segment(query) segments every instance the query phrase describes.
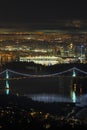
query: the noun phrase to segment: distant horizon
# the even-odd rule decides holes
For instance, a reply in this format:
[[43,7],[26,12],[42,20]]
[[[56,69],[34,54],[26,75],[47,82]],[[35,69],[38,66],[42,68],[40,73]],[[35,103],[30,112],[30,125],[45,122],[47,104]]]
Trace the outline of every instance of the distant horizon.
[[10,31],[14,30],[15,31],[19,30],[20,31],[25,31],[23,30],[28,31],[43,30],[56,30],[60,29],[61,30],[76,29],[82,29],[87,30],[87,19],[62,19],[50,20],[50,19],[47,21],[40,21],[34,22],[36,21],[32,22],[22,22],[24,21],[20,22],[0,22],[0,30],[4,31],[5,30],[6,32],[6,29]]

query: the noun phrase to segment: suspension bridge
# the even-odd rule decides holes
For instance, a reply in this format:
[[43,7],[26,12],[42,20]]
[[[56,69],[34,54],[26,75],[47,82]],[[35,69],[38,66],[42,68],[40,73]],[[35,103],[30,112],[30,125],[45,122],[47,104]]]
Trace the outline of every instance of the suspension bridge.
[[[15,80],[27,78],[41,78],[48,77],[46,78],[51,77],[65,77],[63,76],[68,77],[72,77],[73,78],[81,76],[83,77],[87,77],[87,72],[80,69],[76,67],[71,67],[73,68],[67,69],[67,70],[55,73],[47,74],[39,74],[41,75],[37,74],[32,74],[22,73],[9,69],[4,70],[1,72],[0,73],[0,80],[4,80],[5,82],[5,89],[7,96],[9,94],[10,90],[9,80]],[[75,85],[74,87],[76,87]]]
[[0,72],[0,80],[4,80],[7,79],[12,80],[10,79],[24,78],[28,78],[26,77],[31,78],[35,78],[42,77],[40,78],[47,77],[53,77],[57,76],[55,77],[60,76],[58,77],[65,76],[74,77],[83,75],[86,76],[87,74],[87,72],[75,67],[73,67],[67,70],[55,73],[47,74],[39,74],[41,75],[37,74],[30,74],[22,73],[9,69],[3,70],[5,71]]

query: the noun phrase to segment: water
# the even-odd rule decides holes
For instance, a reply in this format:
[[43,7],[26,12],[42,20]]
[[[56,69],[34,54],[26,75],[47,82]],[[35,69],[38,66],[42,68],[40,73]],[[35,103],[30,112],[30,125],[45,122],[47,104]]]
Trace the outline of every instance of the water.
[[14,94],[25,95],[31,98],[36,101],[51,102],[79,102],[81,98],[82,95],[86,94],[87,91],[86,86],[86,82],[87,82],[86,78],[78,77],[75,78],[71,77],[45,77],[41,78],[26,78],[10,80],[7,82],[9,83],[9,93],[8,93],[6,88],[5,90],[6,83],[7,81],[3,80],[0,83],[1,92],[0,90],[1,93]]

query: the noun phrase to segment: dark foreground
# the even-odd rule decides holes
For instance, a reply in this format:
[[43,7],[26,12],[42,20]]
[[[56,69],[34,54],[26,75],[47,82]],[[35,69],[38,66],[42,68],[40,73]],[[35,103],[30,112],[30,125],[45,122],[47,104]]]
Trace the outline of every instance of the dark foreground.
[[[34,129],[43,130],[47,129],[49,130],[53,129],[66,128],[73,128],[71,129],[78,128],[87,128],[87,110],[86,106],[85,108],[76,107],[74,103],[70,103],[66,102],[62,103],[48,103],[38,102],[32,101],[32,100],[28,98],[23,96],[9,95],[0,95],[0,128],[3,129],[15,129],[26,130],[28,129],[33,130],[31,129],[36,130]],[[82,109],[84,111],[82,115],[81,114]],[[85,111],[85,115],[84,113]]]

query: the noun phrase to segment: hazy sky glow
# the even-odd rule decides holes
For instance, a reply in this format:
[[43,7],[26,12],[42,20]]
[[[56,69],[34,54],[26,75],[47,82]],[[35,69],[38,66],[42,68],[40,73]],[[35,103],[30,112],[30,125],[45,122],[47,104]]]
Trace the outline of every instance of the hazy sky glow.
[[54,1],[47,0],[41,1],[43,0],[33,0],[25,1],[27,0],[21,1],[14,1],[4,0],[1,2],[0,0],[0,21],[9,22],[26,22],[24,23],[33,22],[31,21],[36,22],[41,21],[45,22],[50,20],[51,18],[51,20],[55,19],[53,20],[60,19],[70,19],[74,18],[78,19],[79,18],[84,19],[82,18],[87,18],[86,11],[87,13],[87,10],[86,3],[82,1],[67,1],[52,0]]
[[[16,0],[18,1],[8,0],[2,0],[4,1],[0,1],[0,27],[1,31],[0,32],[4,30],[2,29],[5,28],[11,28],[11,31],[15,31],[15,29],[24,31],[24,29],[30,31],[33,29],[37,29],[35,30],[42,29],[60,29],[64,27],[65,29],[65,24],[67,25],[65,20],[71,20],[70,22],[74,20],[82,20],[87,19],[87,14],[86,16],[87,9],[85,1],[84,3],[80,1],[78,2],[74,1],[54,0],[53,1],[47,0],[41,1],[43,0],[31,0],[25,1],[27,0],[22,1]],[[10,30],[6,30],[6,29],[3,31],[7,32],[7,31],[10,32]],[[69,24],[71,27],[73,24],[72,25]],[[61,21],[62,20],[64,21]]]

